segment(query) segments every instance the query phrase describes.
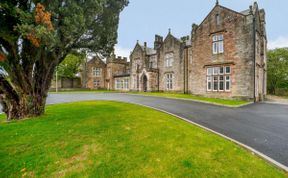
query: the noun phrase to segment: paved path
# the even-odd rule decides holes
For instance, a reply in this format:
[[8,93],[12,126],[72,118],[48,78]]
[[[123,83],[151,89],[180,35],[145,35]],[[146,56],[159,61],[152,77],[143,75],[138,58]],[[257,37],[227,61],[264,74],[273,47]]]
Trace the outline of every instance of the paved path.
[[51,104],[87,100],[112,100],[136,103],[145,105],[157,108],[185,118],[206,127],[225,135],[249,146],[259,151],[281,163],[288,167],[288,105],[278,105],[259,103],[246,106],[239,108],[230,108],[183,100],[179,100],[155,97],[129,95],[127,94],[114,94],[110,93],[104,94],[80,93],[78,94],[50,94],[47,100],[47,104]]
[[284,104],[288,105],[288,97],[282,97],[270,95],[268,95],[266,99],[267,99],[266,103],[277,104]]

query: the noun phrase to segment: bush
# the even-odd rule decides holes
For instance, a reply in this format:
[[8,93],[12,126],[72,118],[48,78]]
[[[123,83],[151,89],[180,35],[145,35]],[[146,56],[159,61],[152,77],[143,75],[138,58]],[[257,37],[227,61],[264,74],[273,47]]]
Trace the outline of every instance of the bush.
[[288,96],[288,88],[277,88],[275,94],[278,96]]

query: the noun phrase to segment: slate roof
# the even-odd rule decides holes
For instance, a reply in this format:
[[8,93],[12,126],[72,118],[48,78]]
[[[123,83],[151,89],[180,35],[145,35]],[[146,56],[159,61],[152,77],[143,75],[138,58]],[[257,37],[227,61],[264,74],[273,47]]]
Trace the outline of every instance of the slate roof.
[[[152,55],[156,54],[157,51],[152,48],[146,47],[146,54],[148,55]],[[145,47],[140,45],[143,51],[144,51]]]
[[249,15],[250,13],[250,9],[249,9],[239,12],[244,15]]

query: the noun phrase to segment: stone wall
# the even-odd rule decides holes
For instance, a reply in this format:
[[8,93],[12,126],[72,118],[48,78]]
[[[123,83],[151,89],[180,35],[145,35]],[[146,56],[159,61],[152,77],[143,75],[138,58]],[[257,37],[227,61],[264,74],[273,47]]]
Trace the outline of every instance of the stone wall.
[[[117,57],[115,55],[111,55],[111,57],[107,58],[106,64],[102,59],[101,60],[98,56],[89,61],[86,66],[87,84],[86,83],[87,88],[94,89],[102,89],[115,90],[115,76],[117,76],[125,74],[125,75],[129,74],[130,69],[129,68],[129,63],[127,62],[127,58]],[[93,76],[93,68],[97,68],[101,69],[101,75],[97,76]],[[94,85],[94,81],[99,81],[100,85],[98,87]]]
[[[79,88],[83,87],[81,85],[81,79],[79,78],[59,78],[57,81],[57,85],[58,89],[66,89],[75,88]],[[53,90],[56,89],[56,80],[53,80],[51,84],[51,87],[49,87]]]
[[[198,26],[194,26],[192,33],[192,45],[193,43],[192,52],[191,77],[191,93],[199,95],[203,95],[211,97],[234,98],[245,98],[249,99],[253,98],[254,86],[254,80],[253,76],[254,74],[253,41],[253,16],[251,15],[246,16],[220,6],[215,6],[215,7],[202,23]],[[213,66],[231,66],[231,90],[226,92],[207,92],[207,67]],[[212,54],[212,40],[213,36],[218,34],[222,34],[224,38],[224,54]],[[220,22],[217,26],[216,19],[217,14],[220,16]]]
[[119,56],[118,55],[117,59],[115,55],[111,55],[113,56],[107,60],[106,73],[105,82],[105,88],[109,90],[115,90],[115,83],[114,76],[123,75],[121,74],[126,74],[130,73],[129,67],[129,63],[127,62],[127,58],[123,58]]
[[[101,80],[101,87],[108,89],[115,89],[115,77],[127,77],[128,69],[130,74],[129,87],[131,91],[152,91],[181,92],[210,97],[223,98],[232,98],[253,99],[260,100],[264,98],[266,94],[267,68],[266,60],[267,42],[265,26],[265,13],[263,9],[259,10],[256,2],[249,9],[242,12],[237,12],[217,4],[199,26],[194,24],[192,28],[191,37],[187,36],[180,39],[173,36],[170,30],[164,41],[162,36],[155,35],[154,48],[148,48],[146,41],[143,46],[137,42],[130,56],[130,61],[128,64],[126,58],[117,57],[114,55],[107,59],[106,65],[103,61],[97,60],[88,63],[88,74],[93,73],[90,69],[94,66],[102,67],[103,75],[97,79]],[[231,72],[220,76],[230,77],[230,89],[211,91],[207,90],[207,69],[215,67],[230,67]],[[223,53],[213,54],[213,35],[223,35]],[[165,66],[165,54],[173,54],[173,61],[171,66]],[[167,74],[173,74],[172,83],[173,87],[167,90]],[[88,80],[88,87],[93,88],[93,75]],[[152,64],[151,65],[151,61],[156,61]]]
[[[105,81],[106,69],[106,65],[99,57],[95,57],[87,63],[87,88],[94,89],[104,89],[105,87]],[[93,68],[97,68],[101,69],[101,74],[98,76],[94,76],[93,73]],[[100,83],[100,85],[99,86],[95,86],[94,83],[94,81],[99,81]]]
[[[169,32],[168,36],[166,38],[163,43],[163,44],[159,50],[159,66],[158,64],[159,72],[159,87],[160,91],[169,91],[178,92],[183,91],[184,86],[183,81],[184,81],[183,70],[184,69],[183,62],[183,49],[181,43],[181,41],[176,38]],[[169,73],[173,74],[173,86],[171,90],[170,89],[168,90],[166,86],[166,74],[167,74]],[[165,64],[165,56],[168,52],[173,54],[173,59],[172,66],[170,67],[166,67]]]

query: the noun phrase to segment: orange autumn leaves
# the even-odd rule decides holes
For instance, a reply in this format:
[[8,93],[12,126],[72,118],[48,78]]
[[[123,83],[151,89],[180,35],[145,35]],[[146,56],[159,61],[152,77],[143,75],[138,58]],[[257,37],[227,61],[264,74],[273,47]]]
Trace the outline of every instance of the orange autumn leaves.
[[0,53],[0,62],[6,61],[5,60],[6,58],[4,54],[2,53]]
[[48,31],[52,31],[53,30],[53,26],[51,20],[51,14],[49,12],[45,12],[45,7],[40,3],[38,3],[36,7],[35,22],[38,24],[43,24],[47,26]]
[[34,33],[30,32],[32,33],[29,33],[26,37],[35,47],[39,47],[40,45],[40,39],[36,37]]
[[[50,31],[54,30],[53,27],[51,20],[51,15],[50,13],[45,11],[45,7],[40,3],[37,3],[36,7],[35,16],[35,20],[36,24],[41,24],[45,26],[46,26],[47,30]],[[36,37],[35,32],[34,30],[27,35],[26,34],[26,38],[36,47],[39,47],[41,42],[40,38]]]

